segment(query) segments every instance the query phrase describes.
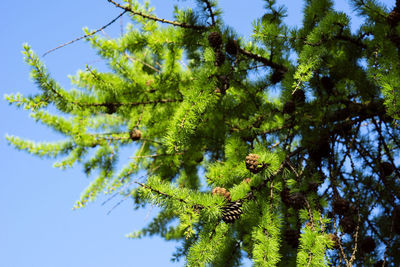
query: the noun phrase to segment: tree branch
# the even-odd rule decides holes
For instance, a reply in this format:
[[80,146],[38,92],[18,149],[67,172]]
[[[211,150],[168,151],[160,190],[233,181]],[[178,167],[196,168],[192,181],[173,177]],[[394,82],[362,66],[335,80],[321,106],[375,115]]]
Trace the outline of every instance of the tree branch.
[[248,57],[264,64],[265,65],[275,69],[279,69],[285,72],[286,72],[289,70],[284,66],[273,62],[269,59],[265,58],[261,56],[248,51],[240,47],[238,47],[239,52],[244,55]]
[[124,15],[127,11],[128,10],[126,10],[121,13],[115,18],[107,24],[103,26],[99,29],[90,33],[80,37],[68,42],[63,44],[48,51],[43,54],[42,57],[43,57],[52,52],[58,49],[73,43],[82,39],[86,38],[95,34],[103,30],[112,24],[118,19]]
[[156,16],[149,15],[142,12],[138,11],[135,10],[130,7],[123,6],[119,4],[112,0],[106,0],[111,3],[115,6],[122,9],[135,15],[141,16],[141,17],[156,21],[163,23],[165,23],[184,28],[189,28],[199,30],[204,30],[208,28],[206,26],[198,25],[190,25],[185,23],[181,23],[176,21],[171,21],[156,17]]

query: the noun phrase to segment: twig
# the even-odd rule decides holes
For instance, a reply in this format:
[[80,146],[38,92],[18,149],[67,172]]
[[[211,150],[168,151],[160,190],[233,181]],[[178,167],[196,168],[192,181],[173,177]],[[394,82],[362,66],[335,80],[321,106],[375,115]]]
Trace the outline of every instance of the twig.
[[140,158],[149,158],[149,157],[153,158],[163,156],[167,156],[182,155],[185,153],[183,152],[179,152],[181,153],[167,154],[158,154],[148,155],[140,156],[130,157],[131,158],[135,158],[133,159]]
[[181,27],[186,28],[196,29],[199,30],[204,30],[208,28],[206,26],[196,25],[190,25],[185,23],[181,23],[176,21],[171,21],[156,17],[157,16],[148,15],[143,13],[139,11],[134,10],[133,8],[129,6],[130,7],[123,6],[119,4],[112,0],[106,0],[111,3],[115,6],[133,14],[136,15],[152,20],[162,22],[160,23],[165,23]]
[[162,71],[149,64],[136,58],[134,58],[127,53],[125,51],[125,56],[132,62],[136,61],[135,60],[146,66],[155,71],[159,73]]
[[210,2],[207,0],[203,0],[205,3],[210,14],[211,20],[212,22],[212,26],[215,26],[216,22],[214,16],[214,14],[212,10]]
[[68,42],[63,44],[48,51],[43,54],[42,57],[43,57],[52,52],[67,45],[71,44],[75,42],[93,35],[103,30],[112,24],[118,19],[124,15],[127,11],[128,10],[126,10],[121,13],[115,18],[107,24],[102,27],[99,29],[90,33],[80,37]]
[[75,104],[83,106],[118,106],[116,107],[123,106],[134,106],[151,104],[166,103],[181,102],[184,100],[180,99],[160,99],[158,100],[154,100],[139,102],[127,102],[123,103],[121,102],[117,102],[97,103],[84,103],[74,102]]
[[264,64],[275,69],[280,69],[284,71],[285,72],[289,71],[288,70],[285,66],[272,62],[271,60],[243,49],[244,48],[238,47],[240,53],[246,56]]

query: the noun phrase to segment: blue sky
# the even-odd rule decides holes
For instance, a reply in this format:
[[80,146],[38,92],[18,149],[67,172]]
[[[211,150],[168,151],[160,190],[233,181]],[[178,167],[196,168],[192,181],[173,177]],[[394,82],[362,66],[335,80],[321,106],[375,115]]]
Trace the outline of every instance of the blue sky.
[[[175,250],[176,243],[164,241],[158,238],[147,238],[139,240],[128,240],[125,235],[148,224],[152,216],[156,213],[156,209],[149,209],[134,211],[130,200],[125,201],[109,215],[106,214],[119,199],[115,199],[105,206],[101,206],[104,197],[83,209],[73,211],[72,207],[90,181],[83,173],[80,166],[64,171],[52,167],[54,160],[37,158],[8,146],[4,137],[6,133],[38,141],[48,141],[59,140],[61,136],[30,119],[27,112],[8,105],[5,100],[0,100],[1,121],[0,126],[0,206],[2,214],[0,221],[0,266],[9,267],[50,267],[157,266],[182,266],[183,262],[175,263],[170,262],[171,255]],[[2,38],[0,44],[1,58],[0,67],[1,79],[0,90],[1,94],[20,92],[24,94],[34,94],[37,89],[29,77],[29,68],[24,64],[21,52],[23,43],[27,41],[40,56],[48,50],[82,35],[82,28],[96,29],[104,25],[118,15],[120,11],[105,0],[60,0],[56,1],[46,0],[36,1],[22,0],[17,2],[13,1],[1,1],[0,31]],[[87,64],[100,68],[105,68],[103,64],[86,42],[80,41],[49,54],[43,60],[54,78],[65,88],[71,88],[67,75],[75,73]],[[220,5],[224,10],[225,22],[238,30],[239,34],[248,37],[251,33],[251,22],[263,14],[263,0],[221,0]],[[153,0],[152,4],[160,17],[171,19],[172,4],[191,5],[192,1],[177,1]],[[285,21],[292,26],[301,24],[302,1],[277,1],[287,5],[289,17]],[[127,15],[104,31],[110,36],[115,37],[120,36],[121,26],[130,20]],[[338,8],[348,10],[345,0],[335,1]],[[384,2],[389,6],[393,6],[394,0]]]

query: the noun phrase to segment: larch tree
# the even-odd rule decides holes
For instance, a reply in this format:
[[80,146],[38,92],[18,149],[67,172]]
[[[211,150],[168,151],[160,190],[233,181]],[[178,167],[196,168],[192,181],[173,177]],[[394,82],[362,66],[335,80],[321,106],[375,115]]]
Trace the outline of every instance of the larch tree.
[[[196,0],[193,8],[175,8],[173,20],[167,20],[157,16],[149,6],[129,0],[107,1],[133,20],[124,35],[116,39],[103,39],[87,29],[84,37],[109,66],[109,72],[101,72],[90,66],[71,77],[73,89],[65,90],[52,78],[39,58],[28,45],[24,46],[25,60],[31,67],[31,75],[40,90],[36,95],[9,94],[6,98],[10,104],[27,109],[34,119],[65,135],[63,141],[39,143],[8,135],[7,140],[18,149],[40,156],[61,158],[54,166],[64,169],[81,162],[86,174],[98,174],[74,206],[79,209],[102,193],[117,193],[132,198],[135,207],[140,208],[150,204],[160,207],[159,213],[145,228],[128,235],[133,238],[155,235],[181,242],[174,259],[184,259],[186,266],[239,266],[245,256],[258,266],[400,266],[400,172],[398,168],[400,103],[400,1],[389,7],[376,0],[350,0],[352,6],[363,21],[357,30],[350,31],[350,15],[334,10],[331,0],[305,0],[302,25],[291,29],[282,22],[287,10],[274,0],[265,0],[265,14],[254,22],[254,34],[245,39],[222,21],[220,8],[215,0]],[[137,154],[128,160],[122,170],[115,167],[121,147],[135,148]],[[144,173],[146,179],[138,179]]]

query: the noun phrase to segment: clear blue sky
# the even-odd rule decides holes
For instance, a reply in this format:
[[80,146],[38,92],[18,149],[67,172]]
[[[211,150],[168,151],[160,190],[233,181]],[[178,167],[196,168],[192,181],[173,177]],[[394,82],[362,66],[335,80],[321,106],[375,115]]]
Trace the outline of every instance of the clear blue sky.
[[[81,210],[73,211],[72,206],[90,181],[83,173],[81,166],[65,171],[52,168],[53,160],[37,158],[8,146],[4,137],[6,133],[38,141],[49,141],[58,140],[62,137],[30,119],[28,113],[9,105],[2,99],[0,105],[1,122],[0,127],[0,209],[2,214],[0,218],[0,267],[73,267],[182,266],[184,262],[174,263],[170,262],[171,255],[175,250],[176,243],[163,241],[159,238],[147,238],[139,240],[128,240],[125,235],[148,224],[152,216],[156,213],[156,209],[134,211],[129,199],[107,216],[108,211],[120,198],[104,206],[100,206],[103,198]],[[37,89],[29,77],[29,68],[24,64],[21,52],[23,43],[27,41],[39,55],[52,48],[82,35],[81,29],[86,26],[90,29],[97,29],[116,17],[121,12],[104,0],[42,0],[38,1],[23,0],[19,1],[0,1],[0,8],[3,12],[0,18],[1,53],[0,72],[0,94],[19,92],[32,95]],[[81,41],[47,55],[43,59],[53,77],[65,88],[71,88],[67,75],[74,74],[88,64],[102,68],[103,64],[86,42]],[[263,0],[222,0],[219,5],[223,7],[225,22],[237,29],[240,34],[247,37],[251,34],[251,22],[263,14]],[[289,17],[285,21],[292,26],[301,24],[302,1],[292,1],[286,0],[277,2],[287,5]],[[172,4],[191,5],[192,1],[176,1],[154,0],[151,4],[156,7],[157,15],[171,20]],[[109,36],[116,37],[120,34],[121,23],[117,22],[105,31]],[[336,1],[336,8],[349,11],[345,0]],[[122,24],[129,22],[128,16],[123,16]],[[394,0],[384,2],[389,6],[393,6]]]

